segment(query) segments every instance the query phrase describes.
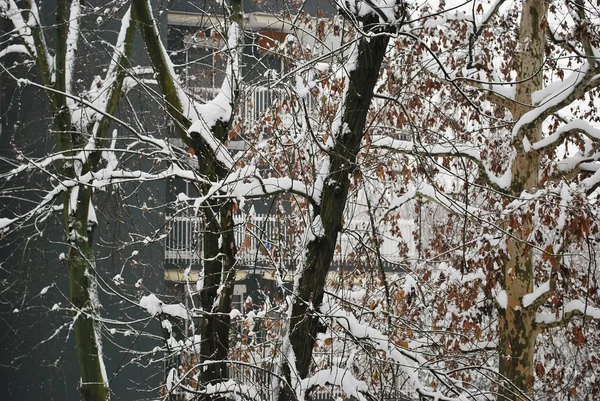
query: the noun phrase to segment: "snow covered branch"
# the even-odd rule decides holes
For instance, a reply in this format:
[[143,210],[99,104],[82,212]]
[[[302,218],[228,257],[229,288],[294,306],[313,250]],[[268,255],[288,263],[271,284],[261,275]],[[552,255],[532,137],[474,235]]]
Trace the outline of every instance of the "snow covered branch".
[[[543,89],[533,93],[531,97],[533,103],[539,106],[526,113],[514,124],[512,131],[513,138],[517,138],[519,132],[523,129],[541,122],[554,113],[568,106],[577,99],[581,98],[588,91],[600,85],[600,67],[591,67],[589,63],[586,59],[580,68],[574,71],[563,81],[556,81]],[[526,152],[530,149],[530,145],[524,143],[523,147]]]
[[535,320],[537,325],[540,329],[544,329],[562,326],[570,320],[576,317],[591,318],[600,322],[600,308],[593,307],[586,302],[579,300],[574,300],[565,304],[563,308],[555,313],[540,312],[536,313],[536,317]]
[[588,121],[577,119],[569,122],[563,125],[553,134],[531,145],[531,150],[540,150],[553,149],[560,145],[564,140],[576,133],[579,133],[584,135],[596,143],[600,143],[600,129],[593,127]]
[[498,176],[492,172],[490,168],[485,164],[481,157],[481,150],[473,145],[457,144],[438,144],[426,147],[418,145],[412,142],[398,140],[385,136],[373,136],[372,143],[373,147],[391,150],[404,154],[425,156],[430,157],[465,157],[474,162],[478,167],[481,178],[495,190],[502,193],[506,192],[510,184],[510,170],[507,170],[502,176]]

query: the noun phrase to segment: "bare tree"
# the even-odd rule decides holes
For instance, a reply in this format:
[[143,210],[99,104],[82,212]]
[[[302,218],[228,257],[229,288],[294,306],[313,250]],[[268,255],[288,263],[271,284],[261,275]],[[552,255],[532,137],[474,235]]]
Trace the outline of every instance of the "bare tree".
[[93,238],[96,221],[92,203],[93,188],[88,179],[99,170],[101,159],[101,148],[106,138],[111,119],[124,90],[125,73],[135,30],[129,10],[124,16],[118,40],[114,45],[110,65],[103,79],[93,82],[86,101],[73,89],[77,70],[77,54],[80,38],[82,15],[84,9],[79,2],[57,1],[53,34],[54,49],[50,48],[47,36],[52,31],[43,25],[37,2],[26,2],[21,6],[12,1],[3,1],[0,5],[0,15],[10,20],[13,28],[9,35],[16,38],[0,51],[0,55],[5,57],[11,53],[19,53],[30,59],[37,66],[42,84],[22,79],[22,84],[42,86],[49,101],[53,117],[53,131],[56,142],[56,151],[44,158],[19,166],[3,177],[9,179],[30,168],[46,169],[50,177],[60,180],[60,184],[49,190],[36,206],[20,215],[3,219],[2,230],[14,229],[23,221],[51,211],[58,199],[62,200],[62,211],[67,244],[66,258],[69,269],[70,299],[76,314],[74,326],[82,382],[81,393],[84,400],[106,400],[108,396],[108,382],[103,364],[101,338],[96,320],[100,308],[97,297],[95,261]]

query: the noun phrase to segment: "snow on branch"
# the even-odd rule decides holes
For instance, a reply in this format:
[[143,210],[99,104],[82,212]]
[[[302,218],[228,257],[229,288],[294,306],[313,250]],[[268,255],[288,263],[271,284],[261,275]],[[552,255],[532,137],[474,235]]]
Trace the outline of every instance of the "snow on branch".
[[81,132],[86,132],[88,126],[93,123],[93,137],[100,135],[104,135],[104,133],[99,131],[99,122],[112,117],[112,115],[122,91],[125,74],[121,71],[123,62],[128,58],[127,46],[131,46],[135,29],[135,24],[132,24],[131,9],[130,7],[123,16],[121,20],[121,25],[118,37],[111,57],[111,61],[108,69],[104,77],[96,76],[91,83],[86,95],[88,102],[70,97],[69,82],[67,79],[67,93],[68,99],[72,99],[69,103],[75,124]]
[[[442,372],[437,372],[423,356],[418,353],[410,352],[410,343],[408,348],[402,348],[395,345],[389,338],[389,337],[373,327],[360,323],[356,317],[350,312],[343,309],[330,294],[325,294],[320,309],[323,318],[332,319],[349,334],[356,340],[367,340],[378,350],[384,352],[386,356],[396,362],[401,370],[405,373],[410,383],[419,394],[438,400],[452,401],[466,399],[462,396],[454,397],[449,397],[440,391],[429,391],[419,378],[418,371],[425,370],[430,372],[438,378],[445,376]],[[454,392],[459,384],[453,382]],[[350,383],[355,385],[358,391],[359,383]]]
[[154,315],[160,314],[164,313],[174,317],[178,317],[183,319],[187,319],[189,318],[187,310],[183,304],[166,304],[161,301],[155,294],[149,294],[151,295],[141,297],[139,304],[142,308],[146,309],[149,314]]
[[114,170],[112,165],[109,164],[106,168],[95,171],[89,172],[76,178],[64,180],[46,193],[35,207],[24,214],[16,216],[12,218],[4,218],[0,220],[0,233],[6,233],[15,224],[22,221],[26,221],[38,215],[53,211],[53,205],[56,199],[65,192],[73,191],[75,194],[80,186],[89,186],[100,189],[110,185],[133,181],[137,182],[163,180],[167,178],[175,177],[193,181],[205,182],[195,171],[183,169],[174,164],[170,166],[164,171],[157,173],[149,173],[141,171]]
[[590,65],[588,61],[584,61],[581,67],[577,70],[573,72],[563,81],[558,84],[553,84],[540,91],[536,92],[531,96],[534,103],[539,103],[538,107],[524,114],[515,124],[512,131],[513,138],[516,138],[519,132],[522,128],[543,120],[551,114],[565,107],[576,99],[580,97],[587,91],[600,83],[600,79],[597,78],[598,71],[590,69]]
[[320,190],[315,186],[312,188],[304,183],[289,177],[280,177],[264,178],[253,168],[246,167],[231,173],[222,183],[223,187],[227,189],[228,195],[238,199],[268,196],[283,193],[291,193],[302,196],[308,200],[313,204],[317,204],[320,197]]
[[35,45],[32,37],[30,28],[23,18],[21,13],[22,11],[13,0],[0,0],[0,15],[10,20],[14,27],[16,32],[24,43],[25,43],[26,51],[32,58],[35,58],[37,54]]
[[351,372],[345,369],[334,366],[328,369],[319,370],[313,375],[301,381],[301,385],[297,392],[298,400],[303,400],[305,393],[315,386],[321,386],[332,385],[340,387],[345,394],[361,401],[366,401],[366,399],[362,393],[367,392],[368,388],[365,382],[357,379],[353,376]]
[[468,216],[475,217],[481,215],[483,211],[452,199],[448,196],[437,190],[432,186],[421,182],[418,187],[414,187],[401,196],[394,199],[390,204],[389,211],[395,210],[410,200],[420,197],[424,197],[429,199],[456,215],[463,216],[467,215]]
[[561,127],[553,134],[531,145],[531,149],[536,150],[541,150],[549,148],[554,148],[560,144],[565,138],[574,133],[580,133],[590,138],[591,140],[600,142],[600,129],[593,127],[588,121],[577,119],[569,122]]
[[188,129],[192,122],[198,121],[199,117],[194,107],[194,103],[185,93],[178,79],[172,62],[165,47],[160,39],[161,36],[158,28],[158,24],[152,13],[152,5],[150,0],[135,0],[132,3],[139,26],[159,84],[162,90],[168,112],[175,121],[178,129],[184,131]]
[[404,13],[402,1],[392,0],[336,0],[337,8],[346,14],[354,16],[360,20],[364,20],[367,16],[372,16],[378,19],[380,24],[391,24],[403,21]]
[[547,299],[548,296],[551,289],[551,281],[547,281],[538,287],[531,293],[524,295],[522,299],[522,305],[526,308],[534,304],[538,304],[543,300]]
[[[73,1],[71,5],[66,42],[65,66],[66,70],[66,82],[65,89],[67,93],[72,93],[72,83],[76,52],[77,52],[77,46],[80,32],[79,23],[81,15],[80,1]],[[72,103],[72,99],[67,97],[67,102]]]
[[[17,5],[14,0],[0,0],[0,16],[4,17],[10,20],[14,28],[14,31],[26,48],[28,53],[36,62],[39,68],[45,84],[51,84],[54,80],[54,58],[50,55],[41,26],[41,22],[37,5],[34,1],[29,2],[29,9],[25,10]],[[25,19],[22,14],[26,11],[29,18]]]
[[212,363],[218,363],[215,361],[207,361],[204,363],[196,365],[190,369],[183,377],[179,377],[177,370],[173,368],[169,372],[165,385],[168,392],[173,393],[177,390],[182,392],[199,396],[205,395],[214,396],[218,395],[231,397],[235,400],[252,400],[257,399],[258,394],[254,386],[249,386],[238,382],[232,379],[225,381],[215,383],[207,384],[200,389],[196,386],[192,387],[188,386],[183,383],[188,373],[192,372],[201,367],[206,366]]
[[483,179],[495,189],[503,192],[509,188],[512,177],[510,168],[506,169],[505,173],[501,176],[494,174],[481,158],[481,151],[477,148],[471,145],[457,144],[438,144],[431,146],[420,146],[412,142],[406,141],[396,140],[387,136],[373,136],[372,142],[372,146],[396,151],[405,154],[422,155],[432,157],[465,157],[475,162]]
[[8,46],[0,51],[0,58],[2,58],[8,54],[15,53],[25,54],[26,55],[31,57],[30,53],[25,45],[20,45],[14,44]]
[[225,145],[215,137],[213,130],[217,123],[221,123],[226,124],[230,121],[234,113],[233,107],[235,100],[235,93],[237,90],[237,78],[239,74],[239,58],[236,50],[240,37],[240,28],[238,24],[233,22],[230,27],[228,32],[227,49],[229,56],[225,77],[217,95],[214,99],[205,104],[197,106],[198,116],[198,120],[193,123],[188,131],[188,136],[192,137],[194,133],[198,133],[204,142],[214,154],[216,158],[227,170],[232,170],[234,163]]
[[600,320],[600,308],[594,307],[589,305],[585,302],[580,300],[574,300],[565,304],[563,310],[554,313],[540,312],[536,314],[536,322],[540,327],[545,328],[555,327],[563,325],[566,322],[576,316],[589,317],[596,320]]

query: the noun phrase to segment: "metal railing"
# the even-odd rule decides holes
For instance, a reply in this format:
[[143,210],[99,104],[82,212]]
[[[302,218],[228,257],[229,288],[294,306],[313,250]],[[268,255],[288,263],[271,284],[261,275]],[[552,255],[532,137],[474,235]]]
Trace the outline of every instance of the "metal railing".
[[[287,247],[289,238],[287,234],[287,224],[285,219],[280,219],[272,215],[255,214],[246,216],[240,215],[234,216],[234,235],[238,250],[237,257],[238,262],[251,265],[263,264],[267,265],[272,264],[274,256],[288,264],[292,261],[282,255],[282,250]],[[176,263],[198,264],[202,256],[202,243],[201,239],[203,228],[202,218],[198,216],[177,216],[167,216],[166,221],[169,233],[166,238],[165,245],[165,258],[167,262]]]
[[[246,87],[241,96],[241,115],[245,120],[250,122],[259,120],[265,113],[272,109],[276,102],[290,96],[282,89],[271,88],[263,87]],[[219,92],[220,88],[196,87],[191,86],[189,89],[190,93],[198,100],[202,102],[207,102],[215,98]],[[305,97],[307,101],[307,111],[312,114],[314,102],[311,95]]]
[[[291,233],[287,219],[272,215],[258,214],[239,215],[234,215],[234,235],[238,251],[236,260],[244,265],[261,266],[270,266],[283,264],[288,267],[292,266],[300,257],[290,253],[296,235],[302,234]],[[338,244],[333,262],[335,266],[346,264],[350,261],[356,261],[376,263],[374,247],[377,246],[379,253],[387,264],[397,264],[416,255],[416,245],[413,239],[414,223],[410,220],[403,220],[396,223],[396,227],[403,237],[382,236],[377,245],[367,243],[370,237],[358,228],[354,230],[349,229],[338,236]],[[174,264],[198,264],[202,256],[202,240],[203,222],[200,216],[167,215],[166,222],[169,231],[165,243],[165,260]],[[405,243],[408,252],[401,255],[399,248],[401,242]],[[360,227],[362,222],[353,222],[351,226]]]

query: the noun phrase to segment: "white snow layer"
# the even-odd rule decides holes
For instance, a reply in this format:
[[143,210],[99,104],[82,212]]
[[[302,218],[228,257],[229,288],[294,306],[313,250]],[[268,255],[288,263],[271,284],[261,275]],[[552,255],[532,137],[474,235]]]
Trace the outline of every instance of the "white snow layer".
[[302,399],[302,394],[307,390],[314,386],[324,386],[328,384],[334,385],[340,387],[346,395],[353,397],[361,401],[367,401],[361,392],[367,392],[367,386],[365,382],[355,378],[348,370],[334,366],[333,368],[317,371],[314,375],[302,380],[300,388],[298,391],[298,399]]
[[166,304],[159,300],[154,294],[149,294],[151,295],[141,297],[139,305],[147,310],[151,315],[155,315],[160,313],[164,313],[175,317],[179,317],[184,319],[188,319],[188,314],[186,308],[181,304]]
[[536,300],[546,293],[550,291],[550,281],[547,281],[538,287],[534,289],[532,293],[524,295],[522,301],[523,308],[524,307],[528,307],[533,304]]

